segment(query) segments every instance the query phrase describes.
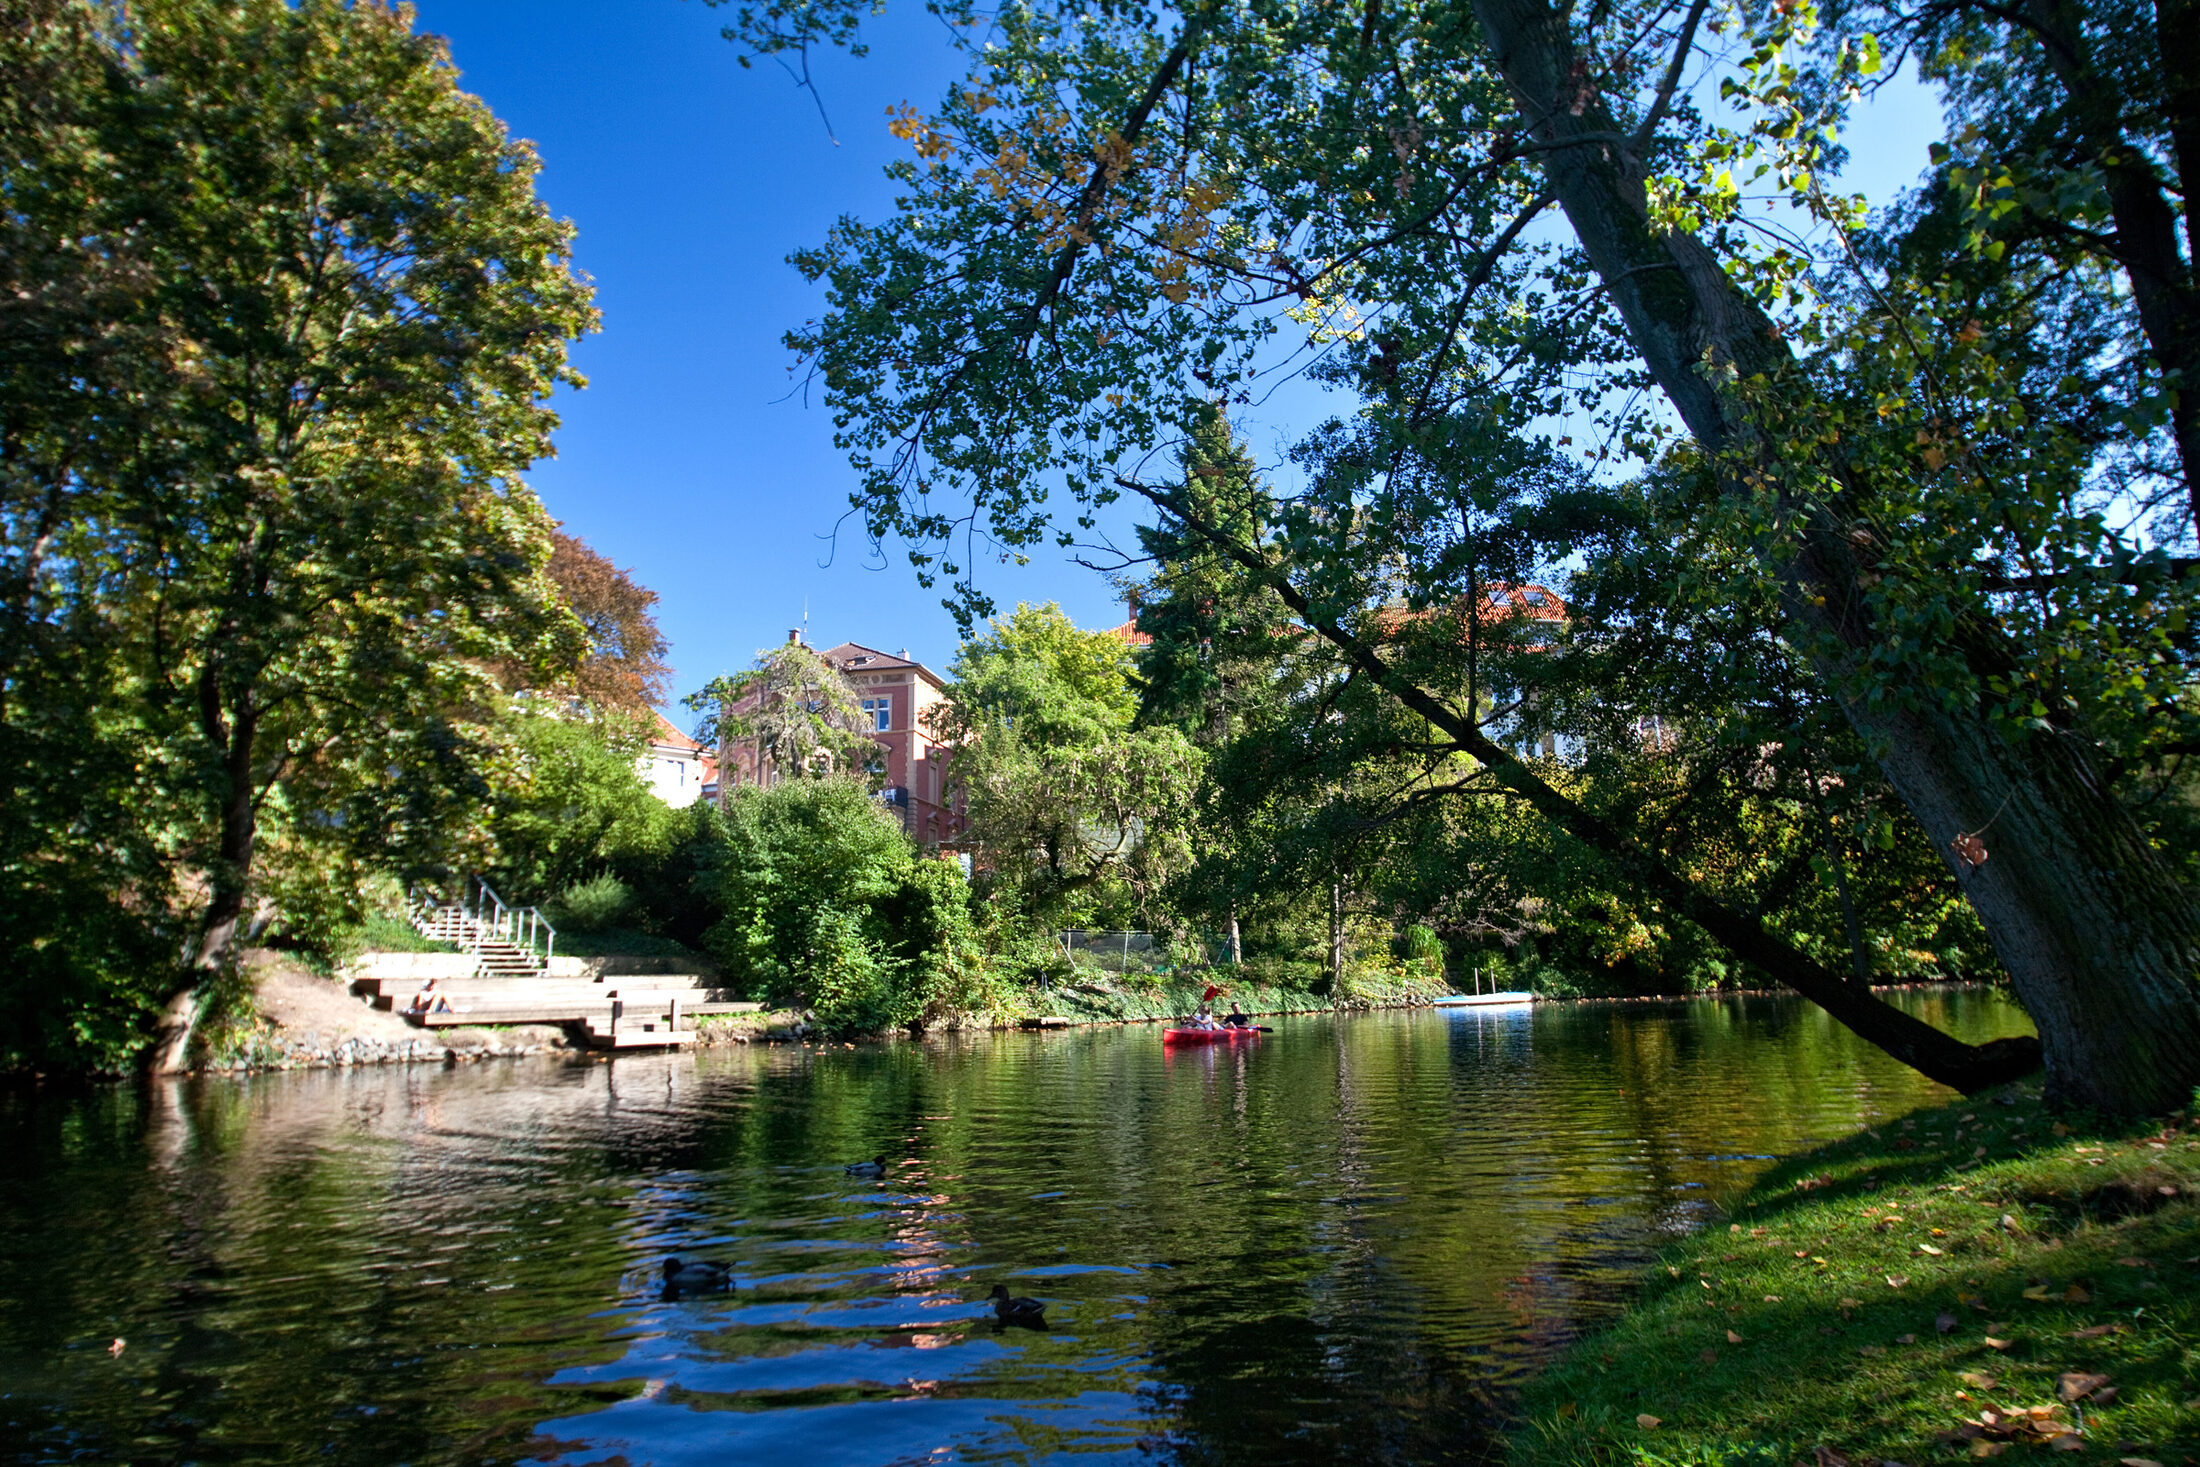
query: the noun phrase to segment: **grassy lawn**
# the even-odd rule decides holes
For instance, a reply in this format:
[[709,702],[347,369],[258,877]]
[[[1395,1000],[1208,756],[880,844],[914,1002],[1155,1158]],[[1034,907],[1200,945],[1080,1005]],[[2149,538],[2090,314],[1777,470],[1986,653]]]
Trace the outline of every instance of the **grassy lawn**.
[[1611,1329],[1585,1338],[1525,1392],[1511,1446],[1519,1467],[1582,1463],[1696,1464],[1755,1462],[1830,1467],[1947,1463],[1998,1456],[2060,1462],[2200,1464],[2200,1122],[2184,1115],[2144,1126],[2096,1128],[2044,1112],[2034,1087],[2014,1087],[1892,1122],[1779,1165],[1719,1224],[1672,1247],[1651,1270],[1641,1298]]

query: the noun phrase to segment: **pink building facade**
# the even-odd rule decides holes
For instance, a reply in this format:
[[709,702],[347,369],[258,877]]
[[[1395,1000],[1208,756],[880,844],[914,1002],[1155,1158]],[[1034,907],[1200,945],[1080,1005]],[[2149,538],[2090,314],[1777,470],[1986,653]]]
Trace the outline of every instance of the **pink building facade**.
[[[842,674],[862,707],[866,732],[878,747],[883,783],[878,799],[894,813],[911,836],[927,847],[954,846],[963,826],[946,789],[949,748],[931,735],[925,712],[941,699],[945,682],[935,672],[906,657],[848,641],[819,654]],[[778,773],[752,740],[734,740],[721,751],[718,770],[721,801],[740,786],[775,783]],[[789,642],[800,642],[800,632],[789,632]]]

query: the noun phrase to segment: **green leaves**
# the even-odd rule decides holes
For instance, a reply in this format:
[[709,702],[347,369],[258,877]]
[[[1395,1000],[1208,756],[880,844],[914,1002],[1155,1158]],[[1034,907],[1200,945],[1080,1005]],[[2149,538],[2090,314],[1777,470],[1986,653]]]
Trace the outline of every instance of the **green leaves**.
[[[11,795],[56,778],[60,727],[149,771],[139,799],[29,829],[11,862],[54,842],[147,853],[139,876],[105,879],[119,906],[156,926],[195,921],[204,963],[219,963],[256,874],[263,825],[284,858],[312,862],[311,847],[417,871],[457,859],[499,772],[498,691],[490,667],[537,665],[579,634],[544,574],[551,524],[517,475],[549,448],[551,391],[576,384],[565,349],[596,317],[568,263],[570,232],[532,194],[536,161],[456,79],[439,40],[411,32],[408,12],[318,0],[206,6],[172,0],[115,8],[63,0],[45,22],[0,33],[0,72],[41,74],[37,95],[0,107],[10,237],[36,246],[0,255],[8,298],[35,302],[40,321],[0,349],[0,523],[8,565],[0,683],[36,675],[44,708],[0,702]],[[187,919],[177,880],[188,873],[200,897]]]

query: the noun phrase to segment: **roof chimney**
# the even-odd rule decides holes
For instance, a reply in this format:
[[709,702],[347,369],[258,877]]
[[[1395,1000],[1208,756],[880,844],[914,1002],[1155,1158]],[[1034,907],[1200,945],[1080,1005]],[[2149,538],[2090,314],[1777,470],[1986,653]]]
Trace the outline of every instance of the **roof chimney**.
[[909,658],[909,649],[905,647],[899,650],[898,657],[906,662]]
[[788,633],[788,643],[792,645],[800,645],[802,642],[802,631],[797,627],[796,629],[790,629]]

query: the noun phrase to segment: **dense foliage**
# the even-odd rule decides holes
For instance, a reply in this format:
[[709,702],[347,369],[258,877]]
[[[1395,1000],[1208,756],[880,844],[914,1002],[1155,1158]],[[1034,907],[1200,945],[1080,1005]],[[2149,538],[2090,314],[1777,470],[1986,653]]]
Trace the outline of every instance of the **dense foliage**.
[[1130,645],[1112,633],[1081,631],[1052,603],[1022,607],[961,647],[935,718],[935,732],[955,750],[949,768],[955,797],[964,803],[967,843],[980,857],[992,880],[1016,892],[1020,909],[1039,921],[1065,928],[1129,923],[1181,859],[1183,823],[1200,759],[1191,745],[1176,729],[1139,723]]
[[711,894],[721,915],[704,940],[730,976],[758,998],[810,1010],[828,1030],[861,1032],[931,1022],[950,1010],[985,1010],[996,1003],[990,972],[959,864],[923,857],[859,779],[830,776],[739,790],[726,806],[723,856]]
[[[1541,0],[1430,0],[1401,5],[1038,6],[999,13],[971,32],[969,74],[929,113],[900,113],[902,198],[884,222],[845,221],[798,262],[828,287],[831,308],[789,339],[812,363],[842,424],[873,534],[907,536],[921,576],[953,578],[966,608],[986,609],[951,548],[972,518],[1010,548],[1054,532],[1050,496],[1140,496],[1264,586],[1335,657],[1337,685],[1392,701],[1365,738],[1421,748],[1424,779],[1470,784],[1531,811],[1627,894],[1803,992],[1889,1052],[1966,1089],[2021,1073],[2040,1057],[2021,1043],[1972,1048],[1906,1018],[1854,982],[1855,924],[1831,952],[1785,912],[1786,874],[1824,860],[1837,904],[1857,907],[1854,854],[1899,812],[1899,847],[1933,854],[2039,1026],[2053,1095],[2121,1111],[2173,1104],[2200,1078],[2200,910],[2190,882],[2191,566],[2192,267],[2175,249],[2197,92],[2177,79],[2193,44],[2148,46],[2144,11],[1845,8],[1829,27],[1810,4],[1554,7]],[[1598,657],[1484,671],[1477,647],[1488,587],[1578,567],[1614,586],[1597,629],[1636,674],[1610,711],[1625,724],[1699,683],[1682,786],[1715,798],[1635,803],[1623,783],[1574,789],[1521,751],[1569,693],[1580,723],[1606,688],[1558,677]],[[1251,520],[1151,471],[1212,416],[1299,369],[1357,397],[1358,411],[1298,445],[1297,487]],[[1847,107],[1881,75],[1878,27],[1917,47],[1959,114],[1932,178],[1880,216],[1827,187]],[[849,36],[857,12],[838,0],[765,0],[739,8],[735,37],[764,54]],[[2189,7],[2160,6],[2161,37],[2191,42]],[[1800,839],[1757,840],[1749,819],[1814,827]]]
[[165,1004],[173,1059],[207,984],[265,912],[256,893],[290,868],[327,872],[368,860],[402,870],[450,859],[479,834],[477,815],[501,762],[495,665],[553,668],[577,655],[581,635],[546,575],[551,525],[518,474],[546,451],[569,341],[594,323],[588,293],[568,267],[569,230],[533,196],[534,156],[459,86],[439,40],[412,32],[409,14],[372,5],[34,0],[0,24],[0,312],[0,800],[0,947],[11,954],[0,1009],[0,1063],[112,1063],[146,1042],[150,1010]]

